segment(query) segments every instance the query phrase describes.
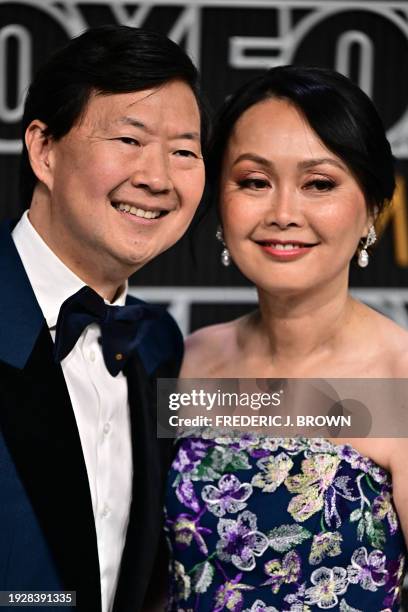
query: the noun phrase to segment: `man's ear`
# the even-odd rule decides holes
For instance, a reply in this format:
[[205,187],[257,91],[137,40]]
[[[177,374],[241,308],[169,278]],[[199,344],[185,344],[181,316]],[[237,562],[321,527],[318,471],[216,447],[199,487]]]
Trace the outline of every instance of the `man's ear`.
[[39,180],[43,183],[50,189],[52,188],[53,178],[53,144],[55,142],[51,136],[46,133],[47,125],[43,122],[36,119],[31,122],[27,128],[25,134],[25,141],[31,166],[33,171]]

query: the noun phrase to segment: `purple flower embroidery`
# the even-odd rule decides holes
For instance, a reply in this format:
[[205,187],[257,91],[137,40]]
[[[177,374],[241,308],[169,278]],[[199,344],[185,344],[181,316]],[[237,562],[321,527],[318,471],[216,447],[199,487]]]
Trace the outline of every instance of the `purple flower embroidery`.
[[176,490],[176,495],[179,501],[187,507],[197,513],[200,511],[199,503],[194,490],[193,483],[189,480],[184,480],[179,483]]
[[405,560],[403,555],[401,555],[398,560],[391,560],[387,562],[387,567],[389,579],[386,585],[387,591],[388,593],[383,602],[384,605],[390,608],[397,602],[399,602],[400,598],[405,565]]
[[208,554],[208,549],[202,534],[207,535],[212,533],[211,529],[206,528],[199,525],[201,517],[205,510],[205,507],[196,517],[188,514],[181,514],[174,520],[167,519],[166,526],[173,530],[175,537],[175,541],[176,545],[179,549],[183,550],[189,547],[193,539],[195,540],[201,552],[206,555]]
[[259,458],[268,456],[272,450],[276,450],[278,446],[275,439],[267,438],[263,440],[253,434],[248,433],[240,437],[239,444],[239,450],[245,450],[248,454],[248,455],[254,458]]
[[365,472],[367,472],[371,464],[371,461],[363,456],[351,446],[346,444],[347,445],[339,445],[337,450],[340,457],[345,460],[355,469],[360,469]]
[[224,516],[226,512],[235,513],[245,508],[247,504],[245,503],[252,493],[252,486],[248,483],[241,484],[238,478],[232,474],[226,474],[219,479],[218,488],[212,485],[205,486],[202,491],[202,498],[206,503],[209,511],[219,517]]
[[225,609],[234,612],[241,612],[243,605],[243,596],[241,591],[248,590],[253,590],[254,587],[240,583],[242,577],[242,573],[239,573],[234,579],[228,580],[221,586],[217,590],[215,596],[215,606],[212,612],[221,612]]
[[335,446],[335,449],[339,457],[345,460],[350,464],[352,468],[359,470],[370,475],[377,483],[383,483],[387,481],[387,472],[383,469],[376,465],[374,463],[371,459],[362,455],[356,450],[348,444]]
[[274,559],[265,563],[264,567],[265,573],[270,577],[262,585],[271,585],[273,594],[277,594],[281,586],[286,583],[296,582],[300,578],[301,562],[299,555],[295,551],[291,551],[286,554],[282,560]]
[[183,473],[191,472],[205,456],[209,447],[214,445],[209,441],[190,438],[183,441],[180,447],[172,467],[178,472]]
[[218,526],[218,532],[221,538],[217,544],[216,550],[220,559],[227,562],[232,562],[239,570],[248,571],[253,570],[256,564],[255,560],[255,556],[261,556],[268,547],[268,539],[265,534],[257,531],[257,519],[255,515],[249,511],[245,511],[239,515],[237,520],[227,519],[220,519]]
[[347,571],[349,583],[358,584],[365,590],[376,591],[379,586],[383,586],[386,582],[388,577],[388,573],[385,567],[386,558],[383,552],[379,550],[374,550],[368,555],[366,547],[362,547],[354,551],[351,560],[351,565],[348,566]]
[[245,433],[236,438],[228,437],[216,438],[217,444],[227,445],[232,449],[239,451],[245,451],[250,456],[254,458],[260,458],[268,456],[274,451],[276,451],[282,442],[283,439],[264,437],[261,438],[251,433]]

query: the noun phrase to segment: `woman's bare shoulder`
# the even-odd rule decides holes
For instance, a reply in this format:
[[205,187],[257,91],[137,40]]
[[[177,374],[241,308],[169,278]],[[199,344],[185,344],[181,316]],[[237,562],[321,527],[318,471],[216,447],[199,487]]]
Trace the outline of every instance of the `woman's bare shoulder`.
[[236,346],[236,338],[239,319],[225,323],[217,324],[202,328],[194,332],[185,339],[185,353],[181,372],[180,376],[186,378],[202,378],[216,376],[223,362],[228,359],[229,355],[233,354]]
[[395,378],[408,378],[408,331],[387,317],[378,313],[377,312],[379,340],[384,348],[385,353],[388,359],[390,370],[390,377]]
[[381,361],[385,371],[389,372],[389,376],[394,378],[404,378],[408,377],[408,330],[398,324],[388,317],[376,311],[369,307],[365,306],[365,314],[368,325],[368,338],[365,339],[375,347],[375,352]]

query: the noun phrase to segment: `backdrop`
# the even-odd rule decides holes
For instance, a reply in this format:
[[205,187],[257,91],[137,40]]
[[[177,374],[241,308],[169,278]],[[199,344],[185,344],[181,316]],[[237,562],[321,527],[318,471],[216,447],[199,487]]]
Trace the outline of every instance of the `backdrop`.
[[[334,68],[353,79],[374,101],[384,121],[397,160],[398,188],[393,204],[380,227],[381,239],[368,268],[362,270],[353,265],[351,272],[351,284],[356,295],[407,327],[408,233],[407,210],[408,142],[408,2],[331,0],[193,0],[181,2],[166,0],[159,2],[104,1],[0,0],[0,219],[21,214],[18,192],[18,172],[20,145],[20,123],[25,92],[34,72],[53,50],[90,26],[112,23],[149,27],[165,33],[187,50],[201,71],[204,89],[213,110],[242,83],[269,67],[288,63],[324,66]],[[216,218],[214,212],[175,247],[137,273],[132,280],[132,292],[141,297],[168,304],[185,332],[203,325],[236,317],[253,306],[256,294],[234,267],[226,269],[219,264],[220,247],[215,238]]]
[[[373,99],[385,123],[398,165],[399,187],[393,205],[381,226],[381,239],[369,267],[363,270],[352,266],[351,283],[357,296],[385,312],[408,328],[406,281],[408,277],[408,235],[406,181],[408,172],[408,2],[275,0],[193,0],[182,2],[163,0],[159,2],[103,1],[0,0],[0,217],[15,216],[20,212],[17,182],[20,146],[19,131],[24,95],[33,73],[52,51],[89,26],[110,23],[149,27],[164,32],[186,49],[201,71],[204,89],[213,109],[242,83],[268,67],[288,63],[318,65],[337,69],[357,82]],[[220,247],[214,238],[216,222],[214,213],[174,248],[140,271],[132,280],[133,289],[139,296],[169,304],[184,331],[216,321],[231,319],[249,308],[255,299],[254,292],[234,267],[225,270],[219,263]],[[191,248],[197,254],[194,263]]]

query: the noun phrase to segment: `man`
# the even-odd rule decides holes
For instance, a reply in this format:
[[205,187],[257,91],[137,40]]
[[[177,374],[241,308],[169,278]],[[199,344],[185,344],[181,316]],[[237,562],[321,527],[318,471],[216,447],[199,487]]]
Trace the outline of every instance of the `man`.
[[183,346],[178,329],[168,314],[126,296],[128,277],[183,236],[204,191],[204,167],[200,144],[203,133],[196,70],[187,56],[173,42],[156,33],[120,26],[106,26],[85,32],[52,57],[35,78],[28,93],[23,121],[24,145],[22,161],[23,199],[29,208],[18,223],[3,225],[0,238],[0,428],[0,530],[0,590],[76,591],[76,609],[85,612],[136,612],[142,608],[158,547],[162,520],[162,491],[170,454],[169,446],[156,439],[155,381],[158,376],[177,376]]

